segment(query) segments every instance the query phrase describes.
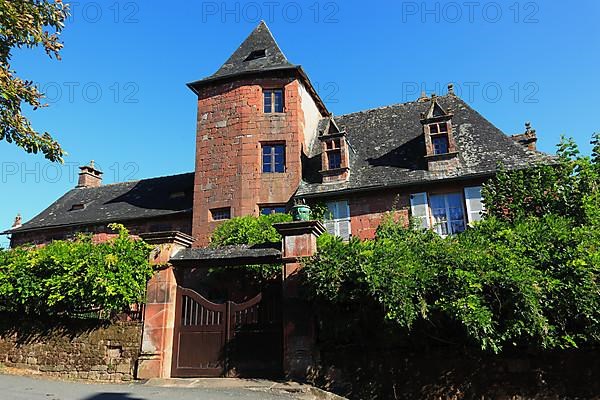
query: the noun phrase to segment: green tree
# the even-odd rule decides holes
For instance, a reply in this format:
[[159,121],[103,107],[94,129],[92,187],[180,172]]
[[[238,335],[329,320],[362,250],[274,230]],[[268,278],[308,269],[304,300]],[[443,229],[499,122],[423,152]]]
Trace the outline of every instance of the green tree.
[[59,53],[63,46],[59,39],[59,35],[63,29],[65,20],[68,15],[68,7],[59,0],[52,1],[44,0],[0,0],[0,139],[19,146],[29,153],[41,153],[49,160],[62,162],[64,153],[58,142],[47,132],[42,134],[34,130],[29,120],[23,115],[22,108],[23,103],[27,104],[35,109],[48,105],[42,103],[43,96],[34,85],[32,81],[20,79],[10,65],[13,49],[42,47],[48,56],[60,59]]

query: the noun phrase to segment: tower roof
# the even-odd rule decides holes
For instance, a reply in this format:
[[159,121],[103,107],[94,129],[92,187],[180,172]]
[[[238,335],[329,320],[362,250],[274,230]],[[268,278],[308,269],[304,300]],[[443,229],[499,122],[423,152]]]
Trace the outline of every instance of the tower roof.
[[258,25],[229,58],[215,73],[208,77],[186,85],[197,94],[204,88],[218,82],[235,79],[242,76],[253,75],[269,72],[277,72],[292,73],[302,81],[324,115],[330,114],[304,71],[300,65],[290,63],[278,45],[265,22],[261,21]]
[[206,84],[211,82],[241,75],[258,73],[267,71],[284,70],[292,70],[299,69],[300,65],[295,65],[289,62],[276,42],[271,32],[263,20],[258,25],[239,47],[229,58],[215,73],[208,77],[188,84],[192,88]]
[[230,75],[235,75],[246,72],[255,72],[274,69],[289,68],[295,67],[295,65],[291,64],[281,50],[264,21],[262,21],[244,41],[240,46],[220,68],[217,72],[208,78],[224,77]]

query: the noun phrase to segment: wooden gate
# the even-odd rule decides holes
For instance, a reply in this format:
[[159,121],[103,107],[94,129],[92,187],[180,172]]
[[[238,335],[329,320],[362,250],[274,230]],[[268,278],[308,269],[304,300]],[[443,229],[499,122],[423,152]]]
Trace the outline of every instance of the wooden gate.
[[217,377],[221,376],[240,377],[272,377],[281,374],[282,347],[281,299],[275,292],[260,293],[249,301],[239,304],[230,301],[222,304],[217,304],[209,301],[193,290],[179,287],[177,296],[172,373],[172,377]]

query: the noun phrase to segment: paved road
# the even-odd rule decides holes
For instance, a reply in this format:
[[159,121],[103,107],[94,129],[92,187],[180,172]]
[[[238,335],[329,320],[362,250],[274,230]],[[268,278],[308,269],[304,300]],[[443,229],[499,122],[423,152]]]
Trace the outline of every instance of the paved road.
[[75,382],[68,382],[49,380],[38,378],[4,375],[0,375],[0,400],[148,400],[230,400],[234,399],[247,400],[292,400],[300,398],[288,393],[277,394],[264,391],[238,388],[220,388],[216,389],[196,388],[176,388],[156,387],[135,383],[119,385],[90,384]]

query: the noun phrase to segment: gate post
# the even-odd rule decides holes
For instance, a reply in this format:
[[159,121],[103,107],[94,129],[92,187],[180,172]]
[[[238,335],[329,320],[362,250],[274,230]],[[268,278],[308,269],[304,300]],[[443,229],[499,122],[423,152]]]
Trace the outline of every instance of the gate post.
[[317,250],[317,238],[326,230],[320,221],[295,221],[295,222],[275,224],[274,226],[282,236],[283,248],[282,258],[284,262],[283,274],[283,367],[285,376],[292,379],[305,380],[310,367],[314,365],[315,357],[315,336],[314,317],[309,303],[301,297],[299,291],[300,283],[299,270],[303,267],[299,261],[303,257],[313,256]]
[[183,248],[190,247],[194,239],[189,235],[179,232],[160,232],[140,235],[145,242],[156,247],[150,256],[150,262],[156,269],[154,274],[147,284],[147,297],[144,309],[143,328],[141,351],[138,362],[136,378],[140,379],[159,378],[169,378],[171,374],[171,368],[173,345],[173,336],[175,324],[175,305],[177,290],[177,283],[175,278],[173,266],[169,263],[170,258]]

